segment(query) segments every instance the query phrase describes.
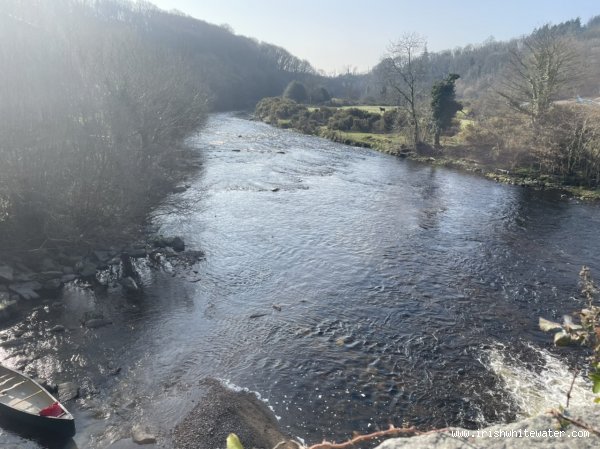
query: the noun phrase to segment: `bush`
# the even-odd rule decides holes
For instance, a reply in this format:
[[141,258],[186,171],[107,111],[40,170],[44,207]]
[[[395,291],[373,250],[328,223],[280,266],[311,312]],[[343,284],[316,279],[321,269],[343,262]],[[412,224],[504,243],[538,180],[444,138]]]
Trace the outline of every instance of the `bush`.
[[306,87],[300,82],[295,80],[290,82],[286,88],[283,93],[283,97],[294,101],[298,103],[305,103],[308,99],[308,93]]
[[374,114],[358,108],[351,108],[347,109],[338,109],[329,120],[327,125],[329,129],[333,130],[359,132],[363,132],[367,133],[380,131],[379,130],[383,127],[375,125],[380,122],[381,118],[380,114]]

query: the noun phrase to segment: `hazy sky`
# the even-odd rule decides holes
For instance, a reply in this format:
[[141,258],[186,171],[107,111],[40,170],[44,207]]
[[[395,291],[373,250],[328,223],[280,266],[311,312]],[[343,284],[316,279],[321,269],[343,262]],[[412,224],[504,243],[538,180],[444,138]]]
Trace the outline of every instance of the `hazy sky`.
[[456,1],[414,0],[200,0],[150,0],[157,6],[165,10],[176,9],[207,22],[230,25],[236,34],[248,36],[284,47],[293,54],[330,73],[344,71],[349,66],[364,72],[376,64],[391,42],[407,32],[416,32],[427,38],[429,51],[437,51],[481,42],[491,36],[499,41],[529,33],[536,27],[549,22],[556,23],[578,17],[585,23],[589,18],[600,14],[600,0],[460,0]]

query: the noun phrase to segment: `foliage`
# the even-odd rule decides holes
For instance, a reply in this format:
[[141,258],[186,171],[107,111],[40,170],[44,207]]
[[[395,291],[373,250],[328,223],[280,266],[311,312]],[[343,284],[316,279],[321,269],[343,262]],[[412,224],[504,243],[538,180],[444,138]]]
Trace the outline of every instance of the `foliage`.
[[[554,336],[554,342],[556,346],[578,345],[582,345],[591,349],[589,376],[593,385],[592,389],[595,394],[600,394],[600,306],[596,305],[596,296],[598,291],[592,279],[590,269],[584,265],[579,274],[581,282],[581,292],[587,306],[577,313],[580,322],[575,322],[572,316],[565,315],[562,324],[550,321],[543,318],[539,318],[539,326],[542,331],[557,331]],[[595,402],[600,402],[600,396],[595,398]]]
[[382,113],[369,112],[362,108],[331,108],[327,107],[311,108],[298,104],[291,100],[279,97],[272,97],[261,100],[254,109],[256,117],[266,122],[279,126],[291,127],[309,134],[317,134],[319,128],[323,127],[330,131],[337,131],[371,133],[390,133],[399,122],[399,112],[394,109]]
[[294,101],[298,103],[305,103],[308,99],[308,93],[306,87],[300,82],[293,80],[288,84],[283,93],[283,97]]
[[320,104],[329,102],[331,100],[331,96],[329,92],[326,88],[322,86],[318,86],[310,91],[310,104]]
[[456,74],[450,74],[444,79],[434,84],[431,93],[431,106],[433,121],[435,128],[435,145],[440,146],[440,133],[450,127],[457,112],[463,109],[462,103],[456,101],[455,86],[455,82],[460,76]]
[[380,114],[370,113],[360,109],[354,108],[348,109],[338,109],[329,120],[327,124],[328,129],[344,131],[365,132],[373,132],[376,123],[380,122],[382,118]]
[[244,449],[244,448],[238,436],[234,433],[231,433],[227,436],[226,441],[226,448],[229,449]]

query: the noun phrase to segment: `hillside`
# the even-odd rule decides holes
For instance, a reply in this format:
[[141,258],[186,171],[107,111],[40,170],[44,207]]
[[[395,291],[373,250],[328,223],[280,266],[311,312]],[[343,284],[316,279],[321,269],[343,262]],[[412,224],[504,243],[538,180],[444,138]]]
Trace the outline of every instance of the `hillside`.
[[2,138],[0,176],[0,232],[2,247],[51,245],[92,244],[143,220],[149,208],[177,182],[181,141],[197,130],[209,111],[251,108],[261,97],[279,94],[291,79],[310,76],[313,67],[279,47],[235,35],[228,30],[181,14],[162,11],[148,3],[119,0],[5,0],[0,5],[0,132]]

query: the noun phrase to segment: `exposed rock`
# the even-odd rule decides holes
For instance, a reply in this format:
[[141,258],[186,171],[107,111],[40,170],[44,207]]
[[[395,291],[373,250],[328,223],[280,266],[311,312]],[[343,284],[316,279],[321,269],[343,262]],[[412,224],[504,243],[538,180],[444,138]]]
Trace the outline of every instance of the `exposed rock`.
[[132,248],[127,251],[127,255],[132,258],[144,258],[147,256],[147,252],[145,248],[141,247],[136,247],[138,248]]
[[[584,429],[571,425],[561,430],[557,419],[547,414],[538,416],[513,423],[493,426],[479,430],[469,430],[452,428],[442,432],[406,438],[395,438],[389,439],[380,444],[376,449],[471,449],[475,447],[479,449],[540,449],[544,448],[563,449],[592,449],[600,446],[600,437],[591,434],[586,437],[571,437],[571,432],[580,432]],[[600,407],[590,406],[571,410],[569,416],[594,428],[598,428],[600,424]],[[451,432],[466,432],[471,436],[455,435]],[[561,437],[560,430],[564,432]]]
[[0,317],[6,317],[10,315],[16,311],[16,307],[18,303],[18,301],[10,299],[5,299],[4,295],[9,298],[9,294],[0,291]]
[[146,444],[152,444],[156,443],[156,438],[150,431],[147,426],[143,426],[138,424],[138,425],[133,426],[132,431],[132,438],[134,442],[141,445]]
[[[265,404],[253,394],[248,392],[236,392],[228,389],[212,378],[201,382],[206,392],[192,412],[179,423],[174,432],[174,447],[178,449],[211,449],[224,447],[229,432],[235,431],[245,448],[274,448],[279,442],[289,439],[283,433],[279,426],[278,421]],[[278,448],[283,449],[297,447],[289,444]]]
[[277,192],[281,189],[277,187],[275,187],[270,189],[272,190],[270,191],[275,192]]
[[0,265],[0,282],[4,282],[6,283],[13,282],[14,278],[14,271],[12,267],[5,265]]
[[39,299],[39,295],[36,292],[36,290],[40,290],[43,287],[37,282],[23,282],[25,283],[13,284],[9,285],[9,290],[15,293],[20,297],[27,300],[35,299]]
[[58,392],[59,400],[65,402],[79,397],[79,387],[75,383],[71,382],[66,382],[58,384]]
[[174,193],[182,193],[186,191],[188,189],[184,186],[177,186],[172,189],[173,194]]
[[122,253],[121,256],[122,272],[122,276],[125,278],[129,277],[134,279],[138,277],[138,274],[132,262],[131,257],[126,253]]
[[168,247],[169,246],[178,252],[181,252],[185,250],[185,244],[183,240],[179,237],[175,237],[170,240]]
[[136,282],[131,276],[127,276],[127,277],[120,279],[119,282],[125,291],[129,293],[139,292],[140,291],[140,287],[138,286]]
[[158,236],[153,239],[154,246],[160,248],[164,248],[168,247],[172,248],[176,251],[180,252],[185,250],[185,243],[181,237],[170,237]]

